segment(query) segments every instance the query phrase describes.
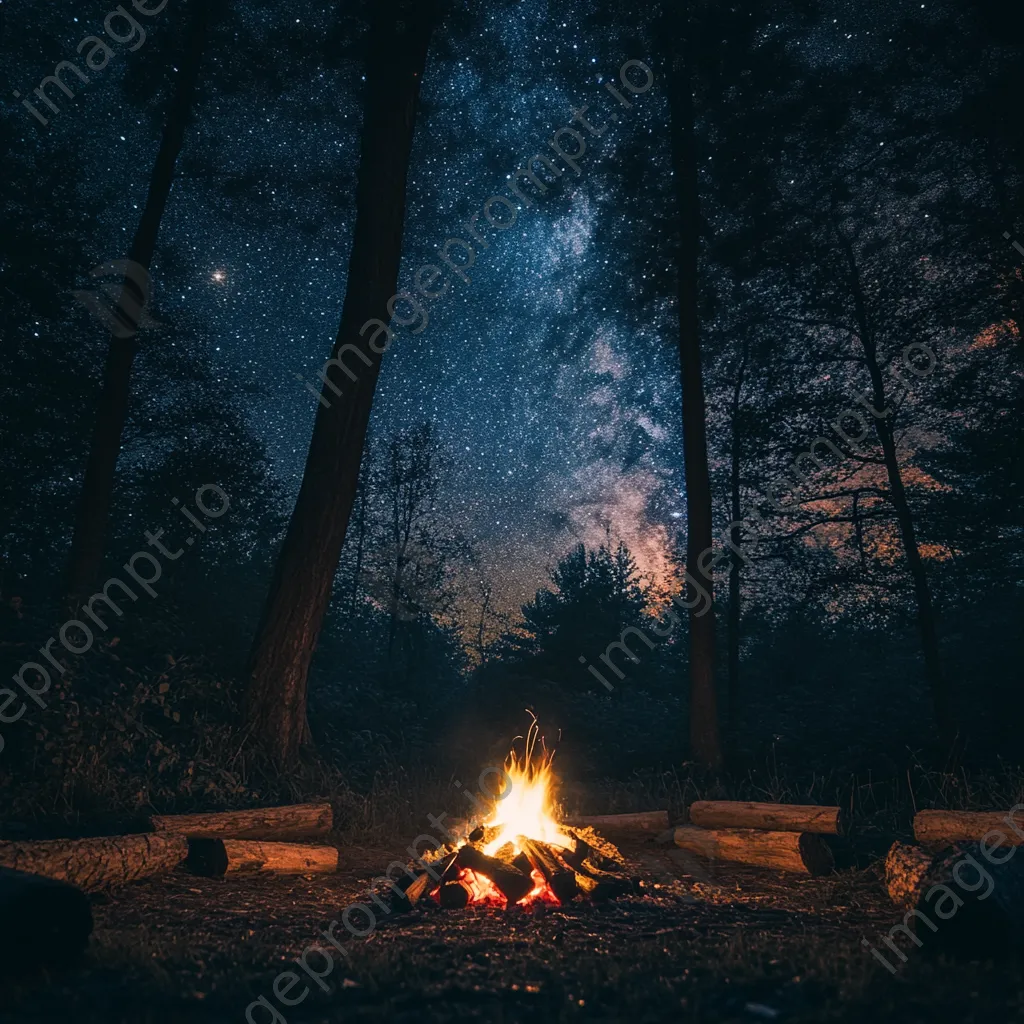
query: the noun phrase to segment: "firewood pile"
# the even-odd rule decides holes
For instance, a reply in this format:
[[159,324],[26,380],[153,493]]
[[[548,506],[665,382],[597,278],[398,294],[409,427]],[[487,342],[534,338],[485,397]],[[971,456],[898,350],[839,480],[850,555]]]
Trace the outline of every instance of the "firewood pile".
[[333,824],[331,805],[327,802],[221,813],[154,816],[150,819],[151,832],[131,835],[33,841],[0,841],[0,920],[24,920],[29,931],[10,931],[10,943],[0,937],[0,958],[14,960],[26,946],[44,951],[47,961],[57,966],[73,962],[85,947],[93,926],[86,893],[176,870],[180,866],[196,876],[223,877],[229,873],[306,874],[337,871],[339,855],[337,847],[323,843]]
[[151,833],[93,838],[0,842],[0,867],[71,883],[89,892],[171,871],[182,864],[194,874],[218,877],[237,871],[285,874],[336,871],[339,851],[333,846],[308,844],[311,839],[323,840],[334,824],[331,805],[325,802],[241,811],[159,816],[150,818]]
[[721,861],[817,877],[831,873],[834,866],[833,853],[824,835],[843,835],[847,826],[840,808],[835,806],[793,805],[722,800],[693,802],[689,809],[690,824],[678,826],[663,833],[659,839],[710,861]]
[[455,840],[435,852],[433,859],[411,864],[392,902],[398,909],[408,910],[423,900],[433,900],[444,909],[459,909],[472,905],[506,909],[517,905],[525,907],[538,902],[563,905],[579,897],[599,902],[645,891],[642,881],[627,874],[627,866],[618,848],[590,827],[566,828],[549,843],[519,835],[487,853],[501,833],[500,827],[476,827],[465,840]]

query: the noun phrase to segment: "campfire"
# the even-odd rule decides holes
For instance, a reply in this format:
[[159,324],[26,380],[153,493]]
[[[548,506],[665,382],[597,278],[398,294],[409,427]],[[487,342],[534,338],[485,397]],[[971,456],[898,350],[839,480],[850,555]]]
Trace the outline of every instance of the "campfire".
[[553,756],[538,739],[538,726],[534,720],[525,738],[522,755],[513,748],[505,764],[504,791],[496,796],[485,822],[434,852],[432,858],[422,861],[430,870],[420,869],[405,890],[402,902],[408,907],[427,897],[435,900],[442,908],[457,909],[471,905],[505,908],[543,903],[561,905],[579,896],[599,901],[641,891],[640,883],[625,875],[625,865],[619,850],[590,827],[573,827],[560,823],[556,800],[557,781],[553,768]]

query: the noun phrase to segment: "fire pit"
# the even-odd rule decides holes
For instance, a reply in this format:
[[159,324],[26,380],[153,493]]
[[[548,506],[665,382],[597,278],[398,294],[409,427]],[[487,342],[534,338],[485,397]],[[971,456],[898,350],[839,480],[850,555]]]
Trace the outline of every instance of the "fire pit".
[[541,744],[537,751],[538,731],[535,721],[526,735],[522,757],[513,749],[505,765],[505,790],[497,798],[484,824],[442,846],[423,862],[428,868],[410,877],[399,904],[407,909],[428,897],[447,909],[458,909],[472,905],[504,908],[542,903],[562,905],[578,897],[605,900],[643,891],[642,882],[627,875],[621,852],[592,828],[573,828],[559,823],[555,800],[556,780],[552,765],[553,756]]

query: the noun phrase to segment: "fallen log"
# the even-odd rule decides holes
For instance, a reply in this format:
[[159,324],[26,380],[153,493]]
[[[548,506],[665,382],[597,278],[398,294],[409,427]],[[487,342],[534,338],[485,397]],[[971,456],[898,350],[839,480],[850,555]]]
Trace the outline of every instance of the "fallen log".
[[998,956],[1024,948],[1024,860],[1010,843],[959,843],[936,854],[897,841],[890,849],[885,862],[886,887],[893,902],[906,912],[902,923],[893,927],[884,943],[903,960],[907,959],[893,943],[900,932],[911,935],[915,946],[929,946],[933,951],[978,956]]
[[842,810],[837,806],[795,805],[741,801],[710,800],[693,802],[689,808],[689,819],[692,824],[707,828],[746,828],[776,831],[808,832],[841,835],[845,832],[845,823]]
[[184,860],[188,852],[188,843],[184,836],[143,834],[72,840],[18,841],[0,841],[0,866],[71,883],[88,892],[173,870]]
[[667,810],[605,815],[576,817],[569,824],[584,827],[591,827],[606,833],[649,833],[656,834],[663,831],[669,827],[669,816]]
[[553,848],[544,843],[519,836],[516,841],[533,868],[541,874],[561,904],[568,903],[578,895],[579,889],[576,879],[576,872],[564,862]]
[[201,877],[221,877],[233,873],[301,874],[328,873],[337,871],[339,855],[336,847],[312,846],[288,843],[242,840],[198,838],[188,840],[188,856],[185,863],[188,871]]
[[977,812],[934,810],[923,810],[914,815],[913,826],[915,839],[920,843],[943,844],[962,841],[980,841],[993,832],[1001,833],[1011,845],[1024,845],[1024,814],[1018,811],[1016,816],[1012,811],[1002,812]]
[[675,827],[672,834],[672,840],[676,846],[709,859],[816,876],[830,873],[834,865],[832,853],[826,842],[818,834],[781,831],[763,831],[752,829],[732,829],[710,830],[691,825]]
[[532,890],[534,884],[532,878],[517,867],[487,855],[470,844],[459,849],[457,856],[458,865],[483,875],[490,879],[499,891],[504,895],[509,906],[519,902]]
[[82,890],[66,882],[0,867],[0,920],[5,924],[0,930],[0,970],[11,968],[21,969],[38,964],[55,967],[71,966],[75,963],[85,948],[93,928],[93,921],[89,899]]
[[149,820],[151,828],[158,833],[168,832],[195,838],[282,840],[319,837],[327,834],[333,826],[333,815],[330,803],[322,802],[237,811],[172,815],[152,815]]

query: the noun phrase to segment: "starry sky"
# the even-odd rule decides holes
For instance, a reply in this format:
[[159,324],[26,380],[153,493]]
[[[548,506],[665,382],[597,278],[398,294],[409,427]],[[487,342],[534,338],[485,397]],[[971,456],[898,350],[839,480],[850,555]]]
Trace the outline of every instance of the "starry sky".
[[[477,546],[505,607],[513,608],[544,583],[547,569],[574,542],[626,541],[650,581],[662,580],[683,512],[678,364],[670,316],[631,303],[631,278],[646,271],[630,247],[634,227],[621,212],[618,158],[622,147],[642,146],[651,152],[647,202],[671,203],[665,98],[657,83],[581,158],[582,176],[564,175],[548,201],[521,212],[518,223],[479,255],[470,280],[430,305],[430,325],[420,334],[401,332],[384,361],[371,429],[377,438],[430,418],[454,461],[446,499],[453,519]],[[225,401],[243,402],[290,497],[297,493],[316,402],[296,376],[314,377],[329,352],[340,318],[353,221],[363,73],[357,48],[339,53],[329,45],[333,8],[255,0],[236,4],[212,41],[197,110],[161,233],[153,309],[158,321],[201,322]],[[595,124],[617,107],[604,85],[628,58],[654,62],[646,52],[626,52],[591,26],[592,1],[525,0],[517,4],[482,4],[439,32],[429,60],[412,160],[401,286],[453,236],[489,196],[508,191],[507,177],[585,102]],[[174,3],[145,22],[150,38],[131,55],[123,49],[44,132],[10,99],[4,114],[21,117],[24,146],[68,145],[79,152],[82,201],[91,212],[89,245],[97,263],[124,255],[137,219],[156,145],[158,121],[123,101],[125,78],[166,60],[167,25],[184,9]],[[20,42],[8,72],[8,88],[28,90],[86,35],[99,31],[110,5],[89,1],[67,10],[0,0],[0,26]],[[805,43],[809,61],[852,60],[884,34],[885,24],[854,17],[854,6],[839,3]],[[893,4],[894,19],[916,5]]]

